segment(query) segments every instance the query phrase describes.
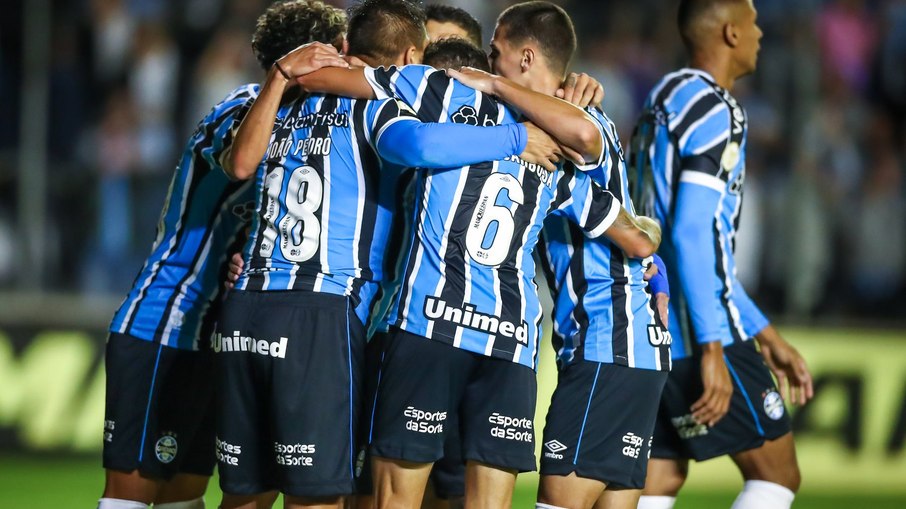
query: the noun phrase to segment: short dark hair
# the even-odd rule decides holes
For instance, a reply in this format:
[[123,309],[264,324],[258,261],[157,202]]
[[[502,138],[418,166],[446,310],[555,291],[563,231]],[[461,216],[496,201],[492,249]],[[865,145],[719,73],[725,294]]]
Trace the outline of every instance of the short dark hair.
[[569,16],[561,7],[545,1],[530,1],[511,6],[500,14],[497,22],[499,27],[504,27],[506,38],[512,43],[518,43],[527,40],[532,40],[536,42],[550,64],[552,71],[564,76],[577,47],[577,40],[573,24]]
[[684,44],[689,51],[694,50],[700,43],[702,24],[710,20],[709,16],[715,13],[718,9],[740,4],[747,0],[680,0],[677,17],[678,28]]
[[346,30],[346,16],[342,10],[326,4],[320,0],[291,0],[272,4],[258,19],[252,39],[252,47],[259,64],[267,71],[277,60],[300,45],[312,42],[321,42],[327,44],[342,44],[343,35]]
[[370,57],[378,61],[388,61],[396,58],[404,50],[410,46],[423,48],[426,42],[425,17],[424,11],[415,3],[405,0],[364,0],[348,10],[348,30],[347,37],[349,55]]
[[487,56],[481,49],[469,41],[459,37],[449,37],[432,42],[425,48],[423,63],[439,69],[453,69],[458,70],[462,67],[467,66],[490,72],[490,68]]
[[463,29],[467,34],[467,39],[475,45],[479,47],[483,46],[482,27],[478,20],[465,10],[457,7],[439,4],[430,4],[425,7],[425,12],[427,20],[432,20],[441,23],[452,23]]

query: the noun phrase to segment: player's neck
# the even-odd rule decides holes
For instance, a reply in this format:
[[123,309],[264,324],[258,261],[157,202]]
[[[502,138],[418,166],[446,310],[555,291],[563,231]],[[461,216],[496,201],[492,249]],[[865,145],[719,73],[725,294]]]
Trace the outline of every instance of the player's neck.
[[551,73],[545,72],[534,75],[523,85],[535,92],[551,96],[554,95],[564,80]]
[[729,61],[713,55],[701,56],[703,55],[692,55],[690,62],[690,67],[704,71],[711,75],[711,76],[717,84],[727,90],[732,90],[737,76],[733,71]]

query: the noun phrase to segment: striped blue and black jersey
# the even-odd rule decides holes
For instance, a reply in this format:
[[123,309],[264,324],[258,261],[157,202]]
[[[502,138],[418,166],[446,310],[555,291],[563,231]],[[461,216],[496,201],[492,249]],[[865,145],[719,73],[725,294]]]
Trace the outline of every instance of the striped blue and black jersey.
[[[299,98],[285,103],[279,108],[265,158],[255,175],[256,211],[244,253],[245,269],[236,286],[239,290],[305,290],[350,296],[363,323],[381,277],[383,249],[391,218],[391,210],[379,206],[382,163],[375,146],[385,127],[396,121],[415,117],[394,101],[369,101],[319,94]],[[392,167],[385,171],[396,172],[400,168]]]
[[[574,361],[579,347],[583,359],[596,362],[609,363],[643,369],[670,370],[670,349],[668,337],[655,323],[655,316],[644,275],[648,260],[629,258],[606,238],[589,239],[573,224],[560,217],[552,216],[545,221],[538,253],[554,301],[552,342],[560,367]],[[622,148],[613,123],[599,109],[589,108],[589,113],[598,121],[606,148],[601,164],[585,172],[623,203],[628,212],[634,215],[628,187],[627,171]]]
[[[244,255],[247,268],[236,284],[240,290],[264,291],[299,290],[350,296],[360,319],[366,323],[373,298],[383,277],[383,259],[395,209],[394,196],[399,174],[407,167],[424,166],[438,167],[483,161],[484,157],[512,155],[523,151],[526,139],[524,126],[484,128],[420,123],[410,108],[396,99],[362,100],[318,94],[287,101],[278,110],[267,152],[256,174],[257,209]],[[485,137],[499,141],[489,148],[473,141]]]
[[394,181],[395,187],[394,199],[396,207],[385,253],[384,264],[384,277],[380,284],[380,290],[374,302],[368,325],[368,335],[369,339],[376,333],[386,333],[389,329],[387,318],[395,296],[402,284],[404,256],[411,244],[412,224],[412,213],[415,201],[414,190],[414,180],[416,169],[408,168]]
[[631,143],[630,174],[633,201],[640,212],[658,219],[664,229],[660,253],[669,268],[672,292],[669,328],[673,338],[682,338],[672,345],[673,358],[683,358],[692,354],[692,341],[703,342],[720,341],[724,344],[747,340],[766,326],[768,321],[748,296],[737,278],[734,258],[735,240],[743,199],[747,122],[745,111],[739,103],[707,73],[696,69],[683,69],[667,75],[656,85],[649,95]]
[[219,294],[226,271],[228,253],[239,249],[240,235],[251,219],[255,201],[252,186],[244,182],[231,182],[222,169],[222,159],[231,144],[235,130],[258,93],[258,85],[245,85],[234,90],[201,121],[186,146],[171,182],[151,253],[135,280],[133,287],[114,316],[109,330],[176,348],[194,350],[199,348],[199,339],[208,337],[212,331],[219,304]]
[[[535,367],[542,312],[535,287],[532,253],[545,217],[552,213],[567,216],[591,237],[599,236],[613,223],[621,207],[612,194],[594,184],[586,174],[568,169],[552,173],[514,157],[442,171],[422,170],[416,176],[411,242],[404,264],[402,284],[387,319],[392,326],[472,352]],[[396,96],[411,106],[422,121],[448,122],[478,125],[501,125],[516,122],[516,114],[498,101],[447,77],[444,72],[423,66],[365,70],[378,97]]]

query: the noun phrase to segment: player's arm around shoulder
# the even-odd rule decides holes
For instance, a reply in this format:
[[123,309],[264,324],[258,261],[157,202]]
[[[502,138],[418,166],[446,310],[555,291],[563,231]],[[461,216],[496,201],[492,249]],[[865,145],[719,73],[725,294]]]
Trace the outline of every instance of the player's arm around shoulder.
[[600,160],[605,146],[603,136],[596,122],[587,112],[561,99],[532,91],[505,78],[471,68],[465,67],[458,71],[450,69],[446,73],[466,85],[484,93],[496,96],[522,113],[529,119],[553,137],[562,145],[565,155],[581,167]]
[[228,157],[224,161],[224,170],[232,179],[247,180],[253,176],[264,157],[283,95],[294,85],[297,78],[325,66],[335,66],[344,67],[348,65],[339,55],[336,49],[332,46],[316,42],[301,46],[276,61],[269,71],[265,82],[252,106],[240,125]]

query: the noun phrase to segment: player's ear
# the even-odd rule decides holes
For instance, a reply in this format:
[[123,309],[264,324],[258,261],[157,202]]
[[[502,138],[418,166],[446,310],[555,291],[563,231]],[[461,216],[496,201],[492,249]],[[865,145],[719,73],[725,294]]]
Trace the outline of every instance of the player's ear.
[[531,47],[527,47],[523,49],[522,55],[522,59],[520,63],[521,70],[523,73],[528,71],[534,63],[536,55]]
[[409,46],[403,55],[403,60],[402,64],[404,65],[417,64],[421,63],[420,53],[417,47],[413,46]]
[[347,55],[349,50],[349,45],[348,41],[345,36],[342,41],[341,53],[344,55]]
[[723,25],[723,37],[725,42],[729,47],[734,48],[737,46],[739,41],[737,27],[732,23],[727,23]]

